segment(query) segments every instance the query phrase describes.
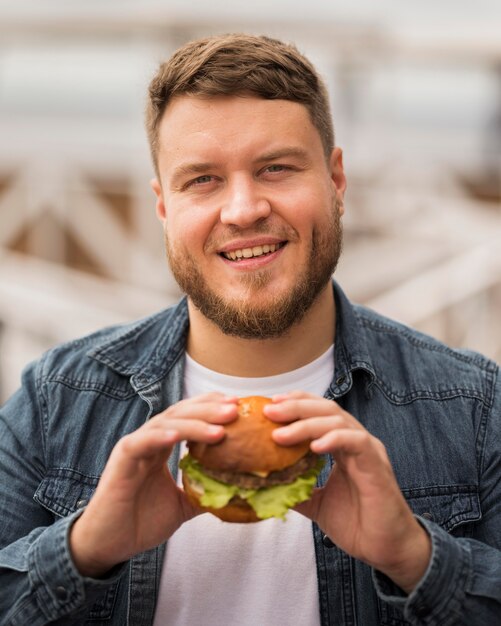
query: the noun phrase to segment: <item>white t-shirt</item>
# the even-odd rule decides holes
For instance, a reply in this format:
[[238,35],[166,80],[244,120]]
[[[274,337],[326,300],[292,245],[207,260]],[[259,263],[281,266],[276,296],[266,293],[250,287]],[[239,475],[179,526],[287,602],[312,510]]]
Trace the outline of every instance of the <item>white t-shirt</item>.
[[[271,519],[254,524],[228,524],[209,514],[203,514],[184,524],[168,541],[164,560],[154,626],[174,625],[179,626],[316,626],[320,623],[318,588],[313,537],[310,519],[289,510],[286,521]],[[184,398],[214,391],[240,396],[257,395],[269,396],[298,389],[323,396],[331,381],[334,369],[333,346],[311,364],[285,374],[262,378],[241,378],[219,374],[200,365],[187,355],[184,385]],[[187,450],[183,444],[181,455]]]

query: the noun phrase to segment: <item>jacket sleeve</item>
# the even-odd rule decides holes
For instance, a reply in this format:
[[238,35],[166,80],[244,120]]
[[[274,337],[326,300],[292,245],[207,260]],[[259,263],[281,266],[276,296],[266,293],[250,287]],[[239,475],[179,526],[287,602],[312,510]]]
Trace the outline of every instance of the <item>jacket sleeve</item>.
[[457,538],[450,535],[439,526],[425,519],[418,518],[430,535],[432,542],[432,557],[428,568],[423,578],[411,594],[406,596],[387,578],[379,572],[372,572],[377,592],[381,599],[400,608],[408,621],[415,626],[443,626],[463,624],[467,626],[501,626],[501,380],[497,369],[495,376],[494,391],[485,420],[481,424],[477,443],[482,517],[476,525],[472,538]]
[[45,473],[45,427],[44,402],[36,374],[41,366],[30,366],[23,376],[23,386],[0,410],[0,623],[4,625],[43,625],[65,616],[76,615],[85,611],[99,593],[120,575],[119,570],[112,572],[108,578],[100,581],[82,578],[73,564],[69,548],[68,537],[71,525],[81,512],[76,512],[65,518],[57,518],[33,499],[36,490]]

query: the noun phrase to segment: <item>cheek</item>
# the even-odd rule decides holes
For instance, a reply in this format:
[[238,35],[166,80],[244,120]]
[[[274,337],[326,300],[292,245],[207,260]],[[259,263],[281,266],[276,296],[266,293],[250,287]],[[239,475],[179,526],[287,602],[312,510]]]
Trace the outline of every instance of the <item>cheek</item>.
[[282,213],[282,217],[288,221],[299,232],[311,231],[315,226],[323,223],[331,214],[333,203],[331,196],[325,189],[312,188],[308,188],[306,192],[297,193],[290,197],[286,207]]
[[169,242],[172,249],[177,250],[187,250],[192,256],[204,250],[213,228],[211,221],[206,218],[202,213],[196,214],[192,211],[180,211],[176,212],[172,212],[166,221],[165,226],[165,235]]

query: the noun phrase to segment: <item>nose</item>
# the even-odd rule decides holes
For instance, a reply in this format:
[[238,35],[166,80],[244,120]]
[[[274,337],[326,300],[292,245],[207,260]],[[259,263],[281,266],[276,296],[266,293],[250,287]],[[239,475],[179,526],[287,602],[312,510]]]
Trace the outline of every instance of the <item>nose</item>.
[[220,219],[223,224],[230,224],[245,228],[250,226],[256,222],[269,216],[271,212],[271,206],[269,201],[264,194],[258,183],[247,178],[240,177],[228,184],[227,193],[220,211]]

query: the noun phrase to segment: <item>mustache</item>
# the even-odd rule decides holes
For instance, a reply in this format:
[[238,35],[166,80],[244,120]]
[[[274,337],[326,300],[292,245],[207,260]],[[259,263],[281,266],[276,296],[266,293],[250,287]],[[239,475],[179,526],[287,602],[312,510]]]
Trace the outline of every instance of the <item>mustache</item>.
[[258,222],[250,228],[242,228],[235,225],[231,225],[224,226],[224,230],[211,234],[208,238],[204,247],[206,252],[222,249],[229,240],[236,238],[252,238],[258,235],[264,235],[276,238],[283,241],[294,242],[299,241],[299,233],[291,226],[287,224],[272,224],[267,221],[262,222]]

